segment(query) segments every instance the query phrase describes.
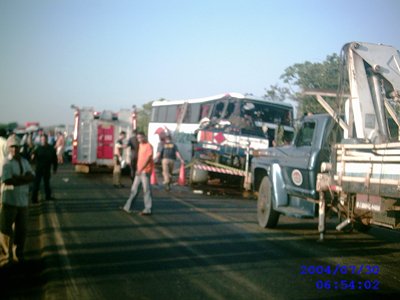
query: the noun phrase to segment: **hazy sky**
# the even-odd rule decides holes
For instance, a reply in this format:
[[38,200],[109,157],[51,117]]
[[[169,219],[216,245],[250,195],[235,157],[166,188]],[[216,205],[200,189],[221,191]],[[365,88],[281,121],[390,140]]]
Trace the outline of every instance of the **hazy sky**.
[[327,55],[340,52],[342,45],[350,41],[361,41],[388,44],[400,49],[400,1],[396,0],[321,0],[317,1],[285,0],[185,0],[98,1],[90,0],[0,0],[0,123],[38,121],[45,125],[64,123],[72,124],[73,112],[69,105],[92,106],[98,110],[127,108],[161,98],[178,99],[204,97],[227,92],[253,93],[256,97],[263,95],[266,87],[279,82],[279,77],[287,67],[295,63],[323,61]]

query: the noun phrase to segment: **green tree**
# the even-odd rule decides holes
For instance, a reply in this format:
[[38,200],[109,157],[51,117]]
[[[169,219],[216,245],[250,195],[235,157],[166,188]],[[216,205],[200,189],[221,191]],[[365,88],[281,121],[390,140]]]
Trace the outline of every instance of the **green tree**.
[[269,89],[266,89],[266,92],[264,96],[266,99],[274,101],[283,101],[287,99],[291,99],[292,97],[291,93],[288,87],[284,87],[280,86],[277,84],[273,85],[271,85]]
[[[137,130],[139,131],[143,131],[147,136],[148,132],[148,125],[150,121],[151,117],[152,107],[152,103],[155,101],[151,101],[146,103],[142,106],[143,107],[137,109]],[[166,100],[163,98],[161,98],[156,101],[161,101]]]
[[[340,57],[335,53],[327,56],[326,60],[320,63],[314,63],[307,61],[303,63],[297,63],[285,69],[284,73],[279,77],[283,81],[283,85],[272,85],[266,92],[264,96],[266,99],[282,101],[285,99],[290,99],[298,102],[299,104],[298,114],[301,115],[308,112],[317,113],[324,112],[324,110],[319,104],[313,96],[307,96],[302,94],[303,91],[313,89],[337,91],[339,86],[340,62]],[[337,105],[334,100],[330,100],[330,104],[335,108]]]
[[17,128],[18,128],[18,123],[16,122],[13,122],[9,123],[0,123],[0,128],[2,128],[6,130],[12,131]]

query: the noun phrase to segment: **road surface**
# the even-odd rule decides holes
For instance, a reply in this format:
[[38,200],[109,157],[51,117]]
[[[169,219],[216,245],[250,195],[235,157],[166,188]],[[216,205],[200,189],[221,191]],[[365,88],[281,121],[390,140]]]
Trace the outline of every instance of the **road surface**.
[[[400,233],[375,227],[367,233],[354,232],[349,234],[334,231],[336,222],[328,222],[328,230],[325,243],[318,243],[317,220],[302,220],[282,217],[276,230],[261,229],[256,222],[256,201],[243,198],[234,193],[215,194],[206,190],[201,195],[186,187],[173,186],[172,192],[165,192],[160,185],[153,188],[153,215],[148,217],[137,214],[143,207],[143,199],[139,196],[134,213],[128,214],[118,209],[128,197],[129,187],[118,189],[112,188],[112,174],[75,174],[70,166],[64,166],[52,180],[57,200],[32,208],[31,222],[37,222],[37,228],[31,228],[28,249],[32,258],[29,267],[33,275],[26,271],[21,275],[17,269],[13,270],[13,276],[5,290],[10,298],[65,299],[358,299],[399,298],[400,286]],[[19,285],[25,278],[30,282]],[[127,187],[130,179],[124,178]]]

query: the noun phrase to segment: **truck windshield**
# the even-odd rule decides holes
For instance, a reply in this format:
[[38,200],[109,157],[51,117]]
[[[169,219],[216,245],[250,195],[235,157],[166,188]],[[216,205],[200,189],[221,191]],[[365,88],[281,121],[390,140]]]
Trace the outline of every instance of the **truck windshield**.
[[306,146],[311,146],[311,145],[313,138],[315,126],[315,122],[305,122],[302,127],[298,133],[296,141],[296,145],[297,147]]

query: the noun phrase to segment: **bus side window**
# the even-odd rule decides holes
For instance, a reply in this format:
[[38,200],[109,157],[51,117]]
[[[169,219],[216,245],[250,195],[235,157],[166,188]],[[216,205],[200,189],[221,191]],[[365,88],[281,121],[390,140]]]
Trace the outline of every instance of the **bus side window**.
[[222,116],[222,115],[224,108],[224,103],[222,102],[218,102],[215,107],[211,117],[211,119],[215,119],[217,120],[221,118]]
[[159,118],[158,116],[159,114],[159,107],[153,107],[152,109],[151,122],[157,122]]
[[186,111],[186,113],[183,119],[183,123],[188,123],[192,124],[199,123],[200,119],[200,111],[201,107],[199,103],[195,103],[193,104],[188,104]]
[[275,135],[275,129],[268,129],[267,133],[267,137],[269,142],[269,147],[274,147],[276,146]]
[[230,102],[227,106],[224,116],[224,119],[229,119],[234,111],[235,109],[235,104],[232,102]]
[[158,113],[158,117],[156,121],[157,122],[165,122],[166,120],[167,114],[167,110],[168,106],[160,106],[159,109]]
[[176,108],[176,114],[175,121],[178,122],[181,120],[182,120],[182,114],[184,109],[184,105],[177,105]]
[[206,117],[208,118],[209,116],[211,105],[212,104],[204,104],[202,105],[201,106],[201,115],[200,120]]
[[283,125],[291,126],[292,124],[292,115],[290,110],[285,110],[285,116],[284,120],[282,124]]
[[176,122],[177,120],[177,112],[178,106],[176,105],[172,105],[167,107],[167,112],[165,122],[172,123]]
[[387,120],[389,131],[389,140],[393,142],[399,141],[399,128],[396,123],[394,119],[393,118],[389,116],[387,119],[388,121]]
[[187,106],[185,114],[183,118],[183,123],[191,123],[190,121],[192,113],[193,105],[195,104],[191,104],[187,103]]
[[286,131],[285,129],[283,136],[283,144],[285,145],[289,145],[291,144],[293,139],[294,133],[290,131]]

